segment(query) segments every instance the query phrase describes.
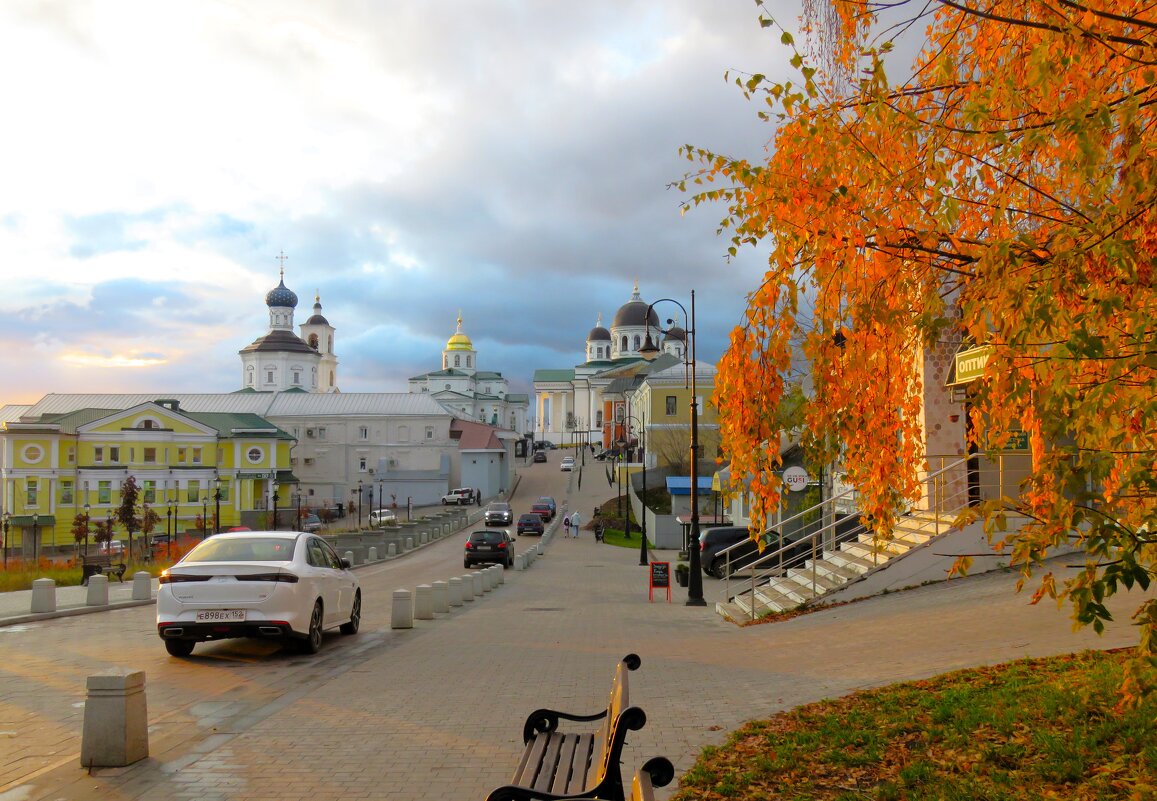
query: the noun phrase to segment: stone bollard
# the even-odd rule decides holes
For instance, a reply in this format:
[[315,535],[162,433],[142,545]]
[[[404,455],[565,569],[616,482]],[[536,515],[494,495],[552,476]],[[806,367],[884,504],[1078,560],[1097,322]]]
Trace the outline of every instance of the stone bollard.
[[146,571],[139,571],[133,574],[132,600],[150,600],[152,597],[152,575]]
[[368,551],[368,562],[376,562],[378,559],[378,552],[376,547],[371,546]]
[[391,629],[404,629],[413,628],[413,607],[410,590],[405,589],[397,589],[393,591]]
[[476,571],[471,574],[471,579],[473,583],[473,590],[475,597],[479,597],[483,595],[486,590],[485,585],[485,579],[482,571]]
[[416,587],[414,598],[414,615],[415,619],[424,620],[434,619],[433,594],[432,586],[429,584],[423,584]]
[[40,578],[32,582],[31,613],[50,613],[56,611],[56,588],[54,579]]
[[397,544],[391,541],[387,546],[387,557],[393,557],[397,555]]
[[435,581],[431,584],[433,591],[432,597],[433,601],[433,611],[436,613],[449,613],[449,606],[448,583],[445,581]]
[[448,600],[450,607],[462,606],[463,602],[463,580],[459,577],[451,577],[448,582]]
[[462,585],[462,590],[461,597],[464,602],[472,602],[475,600],[474,581],[473,574],[467,574],[461,577]]
[[119,767],[126,766],[149,756],[147,708],[145,692],[145,675],[144,671],[114,671],[88,676],[80,760],[82,767]]
[[90,576],[87,589],[86,606],[107,606],[109,602],[109,580],[108,576],[101,574]]

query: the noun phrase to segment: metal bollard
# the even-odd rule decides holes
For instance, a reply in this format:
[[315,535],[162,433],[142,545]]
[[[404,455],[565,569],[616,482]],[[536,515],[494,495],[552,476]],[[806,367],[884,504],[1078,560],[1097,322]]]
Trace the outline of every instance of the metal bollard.
[[450,607],[462,606],[463,602],[463,580],[459,577],[451,577],[448,582],[448,599]]
[[433,598],[432,586],[428,584],[423,584],[416,587],[414,598],[414,615],[415,619],[424,620],[434,619]]
[[108,576],[101,574],[90,576],[87,589],[86,606],[107,606],[109,603],[109,580]]
[[83,768],[126,766],[149,756],[147,703],[144,688],[146,674],[142,671],[116,670],[88,676],[80,760]]
[[56,588],[54,579],[44,578],[32,580],[31,613],[48,613],[56,611]]
[[449,598],[449,589],[447,581],[434,581],[431,586],[433,591],[432,595],[433,609],[434,613],[447,613],[450,611]]
[[133,574],[132,600],[150,600],[152,597],[152,575],[146,571],[139,571]]
[[413,605],[410,591],[406,589],[397,589],[393,591],[392,602],[392,610],[391,629],[406,629],[413,628]]

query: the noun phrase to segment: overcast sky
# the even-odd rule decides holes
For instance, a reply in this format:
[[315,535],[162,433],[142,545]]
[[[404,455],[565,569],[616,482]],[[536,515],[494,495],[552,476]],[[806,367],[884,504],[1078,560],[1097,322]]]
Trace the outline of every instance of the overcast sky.
[[[48,392],[221,392],[241,388],[240,350],[268,330],[265,293],[278,283],[278,253],[285,252],[285,284],[299,295],[296,323],[308,318],[316,291],[336,335],[340,388],[348,392],[405,392],[407,378],[440,367],[440,354],[460,312],[482,368],[502,372],[516,391],[530,392],[533,371],[581,363],[587,333],[601,312],[606,325],[638,281],[644,301],[672,297],[688,308],[695,289],[698,359],[715,362],[767,262],[754,250],[727,264],[726,241],[715,234],[722,206],[680,214],[680,193],[666,186],[692,167],[676,151],[685,142],[758,158],[771,132],[724,72],[783,74],[790,55],[779,43],[779,31],[761,29],[752,0],[634,0],[425,2],[394,0],[346,2],[4,0],[0,8],[0,268],[6,339],[0,351],[0,403],[32,402]],[[795,26],[793,5],[775,3],[778,19]],[[662,320],[680,313],[673,303],[659,303]]]

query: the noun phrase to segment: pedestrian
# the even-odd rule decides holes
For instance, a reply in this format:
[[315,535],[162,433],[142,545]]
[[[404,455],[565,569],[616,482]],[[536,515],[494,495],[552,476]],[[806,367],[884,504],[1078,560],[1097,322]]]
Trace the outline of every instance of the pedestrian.
[[481,500],[481,494],[480,489],[475,489],[475,500],[476,506],[480,506]]
[[570,538],[571,523],[571,519],[569,515],[564,517],[563,523],[564,531],[564,538]]
[[570,522],[573,532],[574,537],[578,539],[581,522],[581,515],[576,511],[570,515]]

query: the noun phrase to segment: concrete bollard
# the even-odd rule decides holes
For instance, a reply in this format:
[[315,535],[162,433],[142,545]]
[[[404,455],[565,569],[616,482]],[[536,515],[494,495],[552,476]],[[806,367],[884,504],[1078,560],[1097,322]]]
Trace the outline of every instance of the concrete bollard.
[[368,562],[376,562],[378,559],[378,552],[376,547],[371,546],[368,551]]
[[496,573],[496,585],[501,585],[505,583],[505,576],[506,572],[505,568],[500,566]]
[[411,551],[414,547],[414,540],[412,536],[407,536],[405,539],[405,551]]
[[448,601],[450,607],[462,606],[463,602],[463,580],[459,577],[451,577],[448,582]]
[[434,613],[449,613],[449,607],[448,583],[445,581],[434,581],[431,586],[433,591],[432,595],[433,609]]
[[354,554],[352,550],[348,550],[344,552],[343,557],[351,566],[355,564],[354,559]]
[[430,584],[417,585],[414,596],[414,615],[415,619],[424,620],[434,619],[433,594],[433,590]]
[[31,613],[48,613],[56,611],[56,588],[54,579],[40,578],[32,582]]
[[427,534],[424,532],[419,533],[419,544],[427,544],[428,540]]
[[397,589],[393,591],[391,629],[406,629],[413,628],[413,605],[410,591],[406,589]]
[[462,592],[461,597],[463,601],[468,603],[475,601],[475,588],[473,574],[467,574],[461,577],[462,585]]
[[108,576],[101,574],[90,576],[87,589],[86,606],[107,606],[109,602],[109,580]]
[[133,574],[132,600],[150,600],[152,597],[152,575],[146,571],[139,571]]
[[515,559],[515,570],[525,570],[526,566],[525,553],[517,553]]
[[147,708],[145,692],[145,673],[141,671],[120,670],[88,676],[80,760],[83,768],[126,766],[149,756]]
[[486,590],[484,577],[482,571],[476,571],[471,574],[471,579],[473,583],[473,590],[475,597],[479,597],[483,595]]
[[502,570],[502,566],[491,566],[488,570],[488,585],[487,589],[490,590],[495,589],[498,585],[498,575]]
[[388,557],[393,557],[397,555],[397,543],[392,542],[387,545],[387,550],[386,552]]

